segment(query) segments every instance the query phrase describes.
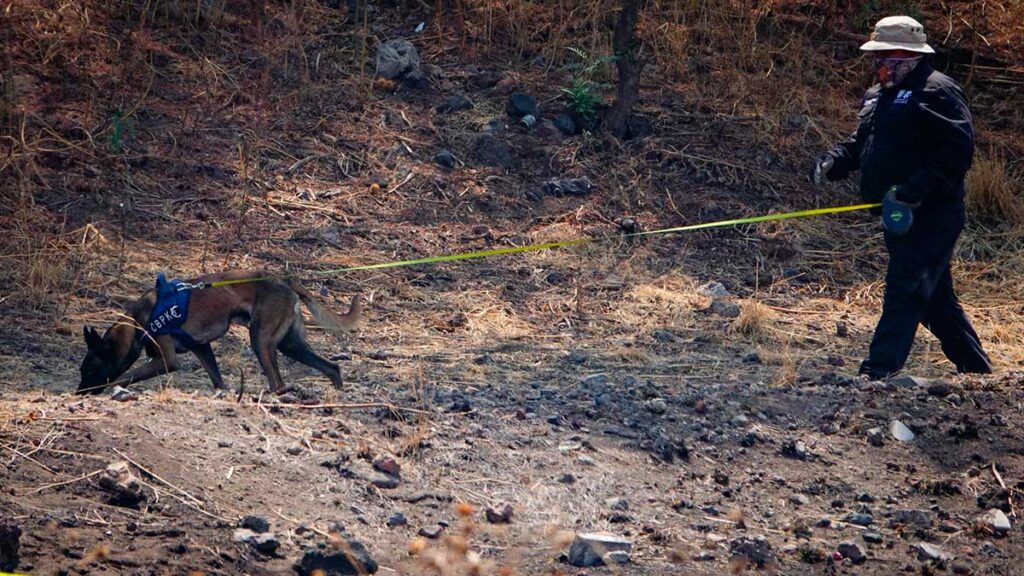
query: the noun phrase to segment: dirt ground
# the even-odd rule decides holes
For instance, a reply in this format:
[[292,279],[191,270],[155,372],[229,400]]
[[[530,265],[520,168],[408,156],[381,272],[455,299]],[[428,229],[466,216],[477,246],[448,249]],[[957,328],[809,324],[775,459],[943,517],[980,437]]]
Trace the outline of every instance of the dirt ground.
[[[569,136],[527,128],[505,115],[510,93],[536,94],[546,121],[563,110],[568,71],[548,58],[554,51],[498,56],[482,44],[513,41],[472,26],[413,32],[421,14],[381,8],[354,29],[339,3],[293,2],[231,9],[215,26],[182,25],[168,3],[140,22],[134,7],[24,1],[5,14],[15,73],[5,85],[3,183],[0,226],[0,571],[11,526],[20,528],[18,574],[294,574],[305,557],[368,553],[380,574],[621,575],[1020,574],[1024,548],[1017,514],[1024,488],[1022,363],[1024,227],[973,211],[953,266],[961,297],[999,371],[990,377],[957,377],[929,333],[920,335],[906,377],[875,384],[853,378],[880,310],[885,260],[876,218],[865,213],[732,227],[428,266],[340,273],[345,266],[640,230],[855,202],[852,183],[814,189],[805,181],[806,160],[850,130],[863,86],[854,33],[828,35],[795,16],[732,28],[739,15],[701,8],[700,21],[731,25],[723,43],[749,32],[760,42],[734,58],[695,44],[672,77],[672,35],[647,40],[660,51],[645,80],[638,113],[652,123],[651,135],[624,143],[598,132]],[[162,272],[181,278],[228,268],[260,268],[293,274],[338,312],[358,293],[367,301],[366,322],[347,339],[310,329],[312,347],[340,364],[345,387],[335,391],[321,375],[283,359],[283,378],[298,389],[299,403],[283,403],[269,392],[240,326],[213,345],[230,391],[217,397],[194,357],[175,374],[131,387],[129,398],[75,396],[85,323],[103,329]],[[961,79],[970,72],[984,169],[1013,196],[1020,169],[1020,76],[1011,15],[991,9],[991,31],[965,10],[965,28],[950,20],[947,70]],[[431,78],[417,89],[366,81],[374,65],[356,40],[414,37]],[[580,568],[568,562],[574,537],[598,531],[632,543],[627,564]],[[488,168],[477,157],[478,140],[487,131],[509,146],[510,165]],[[545,192],[545,181],[587,177],[594,189],[578,196]],[[473,107],[447,114],[436,106],[455,92],[468,95]],[[817,50],[796,66],[781,56],[793,41]],[[606,11],[597,2],[579,17],[581,37]],[[978,29],[993,50],[972,62]],[[442,148],[453,152],[456,166],[446,170],[433,159]],[[1013,528],[995,530],[992,509],[1005,513]]]

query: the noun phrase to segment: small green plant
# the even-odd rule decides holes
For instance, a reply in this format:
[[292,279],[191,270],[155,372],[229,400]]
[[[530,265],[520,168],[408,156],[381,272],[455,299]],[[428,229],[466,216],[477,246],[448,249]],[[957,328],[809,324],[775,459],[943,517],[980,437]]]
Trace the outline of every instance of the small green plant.
[[595,119],[599,107],[605,102],[600,92],[609,88],[609,84],[596,81],[595,76],[602,65],[612,62],[616,59],[615,56],[605,56],[593,59],[586,51],[571,47],[567,49],[581,61],[570,86],[562,88],[562,92],[567,95],[569,108],[587,125],[591,125]]
[[122,110],[116,109],[112,117],[108,143],[110,151],[115,154],[120,154],[124,152],[126,139],[130,137],[131,133],[131,127],[126,123]]

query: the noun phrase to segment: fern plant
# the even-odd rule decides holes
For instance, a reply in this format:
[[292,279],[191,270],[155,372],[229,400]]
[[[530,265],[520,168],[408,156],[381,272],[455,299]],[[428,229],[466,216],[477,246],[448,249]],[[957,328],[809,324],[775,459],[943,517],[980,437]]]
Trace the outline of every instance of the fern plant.
[[592,125],[595,119],[599,108],[604,102],[601,92],[609,88],[609,84],[596,81],[595,76],[600,67],[605,64],[615,61],[615,56],[605,56],[593,58],[584,50],[572,46],[566,49],[580,60],[579,68],[572,81],[570,86],[562,88],[562,92],[567,96],[569,109],[583,121],[585,125]]

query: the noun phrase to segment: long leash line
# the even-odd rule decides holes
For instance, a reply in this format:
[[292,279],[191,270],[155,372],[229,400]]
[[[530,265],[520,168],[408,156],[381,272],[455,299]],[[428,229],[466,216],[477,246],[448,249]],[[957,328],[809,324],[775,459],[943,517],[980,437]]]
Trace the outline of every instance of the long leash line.
[[[607,241],[694,231],[715,228],[810,217],[865,210],[880,207],[879,202],[854,205],[813,209],[724,220],[618,235],[610,235],[531,244],[527,245],[468,252],[353,266],[327,270],[309,272],[314,275],[337,275],[358,271],[386,269],[475,259],[496,256],[546,250]],[[208,283],[201,283],[189,286],[193,288],[220,287],[269,280],[280,279],[287,276],[264,277],[222,280]]]

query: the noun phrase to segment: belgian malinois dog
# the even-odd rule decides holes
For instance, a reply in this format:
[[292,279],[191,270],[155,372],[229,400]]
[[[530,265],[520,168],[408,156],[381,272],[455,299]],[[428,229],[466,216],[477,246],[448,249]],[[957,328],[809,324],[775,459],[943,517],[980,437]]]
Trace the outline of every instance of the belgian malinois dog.
[[[175,371],[179,366],[178,353],[193,352],[211,379],[215,389],[223,391],[224,385],[210,343],[224,335],[232,324],[248,325],[251,345],[273,392],[282,393],[285,389],[278,367],[277,352],[322,372],[339,389],[342,383],[339,367],[311,350],[306,341],[305,328],[299,302],[306,306],[318,324],[332,333],[350,332],[361,319],[362,308],[359,296],[354,297],[348,314],[338,315],[325,308],[296,281],[260,271],[227,271],[189,280],[190,284],[204,287],[192,290],[188,303],[187,315],[178,333],[154,336],[144,328],[162,320],[151,318],[157,303],[156,288],[149,290],[130,306],[127,312],[131,319],[115,324],[101,336],[90,325],[83,328],[88,351],[81,365],[81,381],[76,393],[99,393],[109,385],[123,386]],[[144,347],[150,359],[146,364],[129,371]],[[209,286],[220,281],[233,281],[238,283],[220,286]]]

